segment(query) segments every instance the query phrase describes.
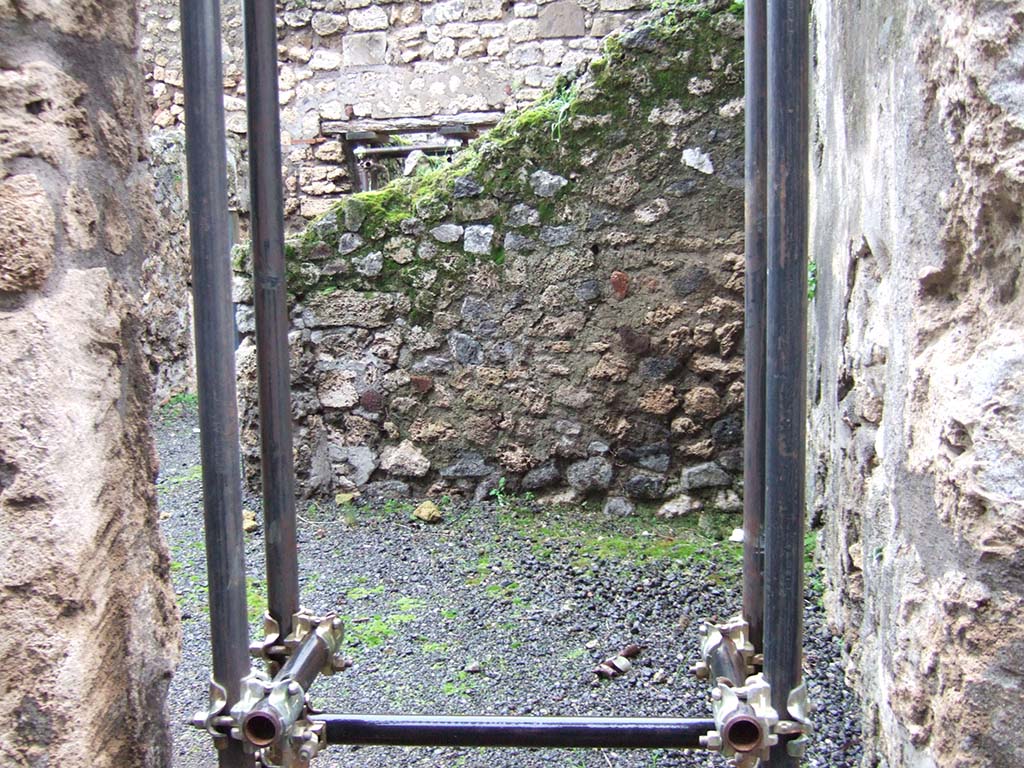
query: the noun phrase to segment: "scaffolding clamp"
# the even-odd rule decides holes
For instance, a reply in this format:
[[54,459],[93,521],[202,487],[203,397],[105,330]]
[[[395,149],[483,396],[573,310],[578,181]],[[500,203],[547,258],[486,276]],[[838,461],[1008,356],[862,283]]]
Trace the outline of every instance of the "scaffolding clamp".
[[776,728],[779,721],[778,713],[771,705],[771,687],[760,673],[747,678],[743,686],[735,686],[724,680],[718,681],[712,689],[711,696],[716,729],[701,738],[701,746],[732,758],[732,764],[738,768],[752,768],[757,765],[759,760],[767,759],[769,749],[778,743]]
[[691,671],[698,679],[705,680],[709,678],[711,673],[709,659],[714,649],[722,644],[723,640],[729,640],[741,656],[746,666],[744,677],[754,673],[763,660],[761,654],[755,654],[755,649],[749,638],[749,625],[740,615],[725,622],[719,623],[704,622],[702,626],[704,637],[701,646],[701,660],[691,667]]
[[[326,744],[323,723],[312,723],[307,716],[312,713],[305,691],[298,682],[290,679],[272,680],[262,671],[254,670],[242,680],[242,690],[239,700],[231,710],[231,737],[241,741],[245,751],[256,755],[260,765],[270,768],[307,768],[311,760]],[[249,713],[262,706],[269,709],[285,731],[281,736],[254,741],[246,736],[246,720]]]
[[229,733],[234,723],[230,714],[227,710],[227,693],[225,688],[214,680],[211,675],[209,687],[209,703],[207,709],[196,711],[191,720],[191,724],[195,727],[208,732],[211,736],[217,749],[223,749],[228,745]]
[[796,757],[802,757],[805,753],[810,736],[815,731],[810,718],[814,711],[814,704],[809,698],[805,681],[801,681],[800,685],[789,693],[787,700],[787,710],[790,719],[781,720],[776,724],[775,731],[778,735],[793,736],[786,742],[787,754]]
[[326,617],[318,617],[303,609],[292,615],[292,632],[282,639],[279,622],[268,613],[264,615],[264,639],[250,644],[249,651],[251,657],[264,660],[271,671],[275,672],[294,652],[308,635],[315,632],[325,639],[332,652],[329,663],[319,672],[327,676],[350,667],[352,663],[341,654],[341,643],[343,636],[343,625],[340,620],[332,615]]
[[[350,662],[341,654],[344,635],[344,621],[333,614],[320,618],[302,610],[294,615],[292,632],[282,640],[273,620],[266,621],[268,632],[264,643],[254,645],[258,655],[269,660],[275,676],[256,669],[242,680],[240,698],[230,711],[231,737],[241,741],[245,750],[256,755],[262,766],[286,768],[306,768],[326,743],[324,724],[312,721],[310,716],[314,711],[308,700],[306,690],[319,674],[329,675],[348,667]],[[279,669],[282,658],[287,659]]]

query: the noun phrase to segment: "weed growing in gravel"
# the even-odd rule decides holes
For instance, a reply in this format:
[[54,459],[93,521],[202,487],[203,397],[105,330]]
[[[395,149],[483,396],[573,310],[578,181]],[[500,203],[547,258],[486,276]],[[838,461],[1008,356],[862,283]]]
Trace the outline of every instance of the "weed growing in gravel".
[[587,650],[583,647],[576,647],[564,654],[562,658],[566,661],[574,661],[584,657],[587,654]]
[[180,474],[161,479],[157,484],[157,488],[165,490],[175,488],[185,483],[198,481],[202,479],[202,469],[201,465],[194,465]]
[[373,587],[357,586],[350,589],[346,592],[346,598],[350,600],[360,600],[365,599],[373,595],[382,594],[385,590],[385,586],[383,584]]
[[444,642],[424,641],[421,645],[421,650],[426,654],[434,655],[435,654],[447,654],[450,650],[448,645]]
[[522,511],[529,511],[529,506],[535,499],[535,495],[531,492],[527,492],[519,495],[511,493],[506,490],[507,481],[504,476],[500,478],[496,487],[490,490],[489,495],[494,501],[500,510],[516,511],[517,508],[522,508]]
[[387,499],[383,505],[382,510],[385,515],[392,516],[401,516],[405,517],[410,515],[416,506],[407,501],[395,499]]
[[[376,647],[382,645],[397,633],[399,626],[418,620],[429,605],[425,600],[403,596],[391,600],[390,605],[394,610],[390,612],[375,613],[369,616],[341,616],[345,623],[345,642],[350,647]],[[385,589],[384,584],[373,587],[354,587],[345,594],[348,600],[362,600],[383,593]]]
[[515,582],[511,582],[506,584],[492,584],[485,587],[485,593],[491,598],[497,600],[510,600],[514,603],[520,603],[524,602],[522,598],[518,598],[514,595],[519,588],[519,584]]
[[464,696],[470,694],[479,687],[479,679],[471,677],[466,671],[460,671],[455,674],[455,679],[446,681],[442,685],[442,693],[446,696]]
[[400,597],[392,601],[392,605],[400,612],[404,614],[413,614],[424,611],[428,604],[424,599],[405,597]]
[[165,403],[160,406],[159,411],[160,415],[166,422],[180,417],[187,411],[194,411],[198,405],[198,398],[197,394],[189,392],[183,392],[170,397]]
[[824,596],[825,588],[822,570],[816,564],[814,559],[818,541],[818,531],[812,530],[805,533],[804,546],[804,565],[806,590],[820,608],[824,608]]
[[503,523],[516,529],[517,534],[529,538],[534,556],[543,560],[568,544],[577,550],[573,566],[588,569],[601,561],[622,560],[640,564],[657,561],[669,561],[680,564],[693,561],[712,562],[727,570],[738,568],[742,554],[742,546],[728,541],[728,536],[737,523],[736,515],[728,513],[712,512],[671,520],[659,519],[650,510],[641,510],[633,517],[612,519],[581,512],[577,507],[551,508],[539,514],[510,511],[501,518]]

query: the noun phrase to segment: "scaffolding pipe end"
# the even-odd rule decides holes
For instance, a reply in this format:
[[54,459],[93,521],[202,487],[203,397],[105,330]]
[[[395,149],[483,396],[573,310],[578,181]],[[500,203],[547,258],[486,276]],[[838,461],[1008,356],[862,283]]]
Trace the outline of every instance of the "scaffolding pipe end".
[[283,733],[283,724],[280,717],[271,708],[254,710],[250,712],[242,719],[242,730],[245,740],[258,747],[266,747],[277,741]]
[[724,726],[721,734],[723,742],[737,753],[746,753],[763,749],[767,739],[767,735],[760,721],[755,716],[737,715],[728,720]]

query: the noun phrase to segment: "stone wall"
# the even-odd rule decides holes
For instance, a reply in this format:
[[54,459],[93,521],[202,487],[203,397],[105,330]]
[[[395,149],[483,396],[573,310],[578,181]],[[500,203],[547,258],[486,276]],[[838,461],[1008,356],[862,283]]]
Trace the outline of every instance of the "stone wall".
[[[286,0],[278,2],[281,106],[286,184],[286,214],[294,228],[322,213],[352,187],[338,138],[349,122],[362,120],[463,115],[495,118],[507,109],[530,104],[561,73],[571,72],[593,55],[605,35],[620,27],[650,3],[646,0],[409,0]],[[142,0],[143,24],[142,57],[150,89],[154,125],[158,130],[179,127],[183,114],[178,0]],[[222,6],[224,33],[225,83],[228,133],[244,137],[246,130],[244,107],[244,48],[240,2],[225,2]]]
[[135,58],[137,15],[132,1],[47,2],[0,2],[0,553],[0,610],[5,621],[0,650],[5,672],[0,691],[0,764],[7,766],[164,766],[170,763],[163,702],[176,648],[176,613],[168,579],[168,559],[157,530],[153,480],[156,468],[148,422],[151,401],[140,308],[145,258],[158,227],[144,153],[143,80]]
[[943,3],[914,0],[902,3],[814,3],[816,52],[813,253],[817,260],[818,284],[812,307],[813,358],[811,452],[816,514],[825,519],[830,613],[849,643],[851,676],[865,703],[866,765],[1010,768],[1024,764],[1024,623],[1024,301],[1021,294],[1024,192],[1024,76],[1024,11],[1020,3],[965,0]]
[[[278,3],[281,107],[286,223],[295,232],[354,189],[339,136],[369,119],[389,121],[410,116],[495,123],[504,111],[530,103],[561,73],[574,71],[600,47],[600,39],[639,14],[650,0],[381,0],[286,0]],[[146,265],[152,287],[147,301],[148,346],[158,399],[193,385],[191,314],[179,299],[188,293],[188,238],[184,212],[183,99],[178,0],[139,0],[143,31],[139,50],[146,77],[152,121],[150,161],[157,184],[157,205],[165,230],[157,255]],[[241,2],[230,0],[222,4],[228,156],[234,184],[230,201],[239,240],[246,237],[248,211],[244,63]]]
[[[325,214],[289,245],[296,450],[300,485],[308,495],[360,487],[367,493],[404,495],[411,491],[484,496],[504,476],[507,490],[611,495],[651,502],[674,498],[665,514],[683,513],[705,503],[736,509],[742,401],[742,21],[732,12],[687,11],[659,16],[608,43],[585,77],[561,83],[535,106],[511,116],[453,161],[373,192],[352,196]],[[249,478],[257,476],[254,352],[248,337],[239,352]],[[238,280],[239,326],[251,335],[250,282]]]

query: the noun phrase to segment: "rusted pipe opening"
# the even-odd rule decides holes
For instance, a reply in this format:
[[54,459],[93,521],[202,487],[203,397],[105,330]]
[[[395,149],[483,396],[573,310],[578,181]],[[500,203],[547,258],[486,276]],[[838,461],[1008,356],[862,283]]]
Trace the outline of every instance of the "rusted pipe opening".
[[725,743],[737,752],[744,753],[753,751],[762,747],[764,735],[761,723],[755,718],[743,715],[739,715],[729,720],[723,731],[723,739]]
[[242,728],[245,739],[256,746],[263,747],[270,745],[278,739],[281,734],[281,723],[280,718],[270,712],[257,710],[248,713],[243,720]]

